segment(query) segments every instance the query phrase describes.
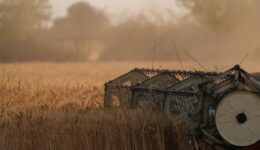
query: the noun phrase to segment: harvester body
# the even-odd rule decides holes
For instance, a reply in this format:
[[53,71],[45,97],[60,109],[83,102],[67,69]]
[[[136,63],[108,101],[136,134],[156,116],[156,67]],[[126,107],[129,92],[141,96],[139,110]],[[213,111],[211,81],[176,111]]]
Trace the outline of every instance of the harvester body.
[[[246,146],[254,144],[260,140],[260,85],[258,81],[238,66],[235,67],[222,73],[194,71],[164,70],[144,69],[135,69],[120,77],[105,84],[105,96],[104,103],[106,107],[113,107],[114,101],[117,101],[118,106],[122,107],[137,108],[149,108],[160,111],[173,116],[184,114],[188,115],[190,122],[193,126],[189,129],[194,136],[202,134],[210,144],[216,144],[238,146]],[[238,138],[239,134],[243,134]]]

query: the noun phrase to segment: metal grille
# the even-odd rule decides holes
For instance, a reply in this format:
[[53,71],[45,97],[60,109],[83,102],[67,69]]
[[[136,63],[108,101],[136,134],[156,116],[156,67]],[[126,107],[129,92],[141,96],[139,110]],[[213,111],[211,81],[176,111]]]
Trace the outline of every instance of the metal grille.
[[[165,89],[159,87],[155,89],[149,87],[141,88],[136,88],[147,80],[145,80],[135,85],[126,85],[123,83],[110,81],[105,84],[106,88],[106,94],[105,103],[108,107],[111,100],[111,95],[117,95],[120,102],[120,106],[125,107],[150,107],[159,110],[166,110],[166,102],[170,100],[171,106],[169,111],[173,113],[178,113],[187,112],[192,115],[198,113],[199,107],[198,108],[199,102],[199,98],[197,93],[184,92],[176,91],[165,90]],[[193,76],[198,75],[203,77],[209,79],[213,78],[220,73],[212,72],[190,71],[173,70],[153,69],[139,69],[135,69],[131,71],[141,72],[148,77],[147,81],[148,80],[158,75],[162,74],[168,74],[177,78],[180,82],[184,80]]]

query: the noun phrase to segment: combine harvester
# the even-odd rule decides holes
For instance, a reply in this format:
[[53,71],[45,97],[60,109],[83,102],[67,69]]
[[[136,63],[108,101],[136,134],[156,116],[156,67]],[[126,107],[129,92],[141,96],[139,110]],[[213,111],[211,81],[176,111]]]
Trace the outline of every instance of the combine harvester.
[[260,139],[260,82],[242,69],[238,65],[231,69],[221,73],[211,72],[189,71],[142,69],[135,69],[105,84],[105,94],[104,103],[105,107],[113,107],[114,102],[118,101],[120,107],[141,108],[151,108],[165,113],[172,116],[184,115],[190,132],[193,136],[202,137],[209,143],[213,145],[220,145],[228,147],[246,147],[256,144]]

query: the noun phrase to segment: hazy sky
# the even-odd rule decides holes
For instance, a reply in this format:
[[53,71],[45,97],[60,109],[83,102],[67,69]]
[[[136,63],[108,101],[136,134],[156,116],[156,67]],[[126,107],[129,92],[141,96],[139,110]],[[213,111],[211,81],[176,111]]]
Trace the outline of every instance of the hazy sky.
[[52,6],[52,11],[55,17],[60,16],[62,16],[66,14],[66,9],[73,3],[80,1],[85,1],[90,3],[91,5],[96,7],[106,12],[112,20],[117,21],[124,20],[121,18],[125,18],[130,16],[135,15],[141,12],[147,15],[154,16],[159,16],[167,19],[167,16],[169,19],[170,14],[174,13],[174,14],[178,16],[178,15],[183,14],[183,10],[181,8],[177,7],[175,0],[50,0],[50,2]]

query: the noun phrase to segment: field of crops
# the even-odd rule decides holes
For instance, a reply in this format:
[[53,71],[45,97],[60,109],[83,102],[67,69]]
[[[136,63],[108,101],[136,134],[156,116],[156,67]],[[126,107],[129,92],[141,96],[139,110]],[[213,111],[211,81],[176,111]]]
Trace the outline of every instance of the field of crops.
[[[141,150],[187,149],[194,149],[199,142],[194,142],[194,138],[187,136],[185,130],[182,125],[177,125],[174,119],[168,117],[158,113],[144,110],[103,109],[103,83],[137,66],[137,64],[119,63],[69,63],[65,64],[49,63],[27,63],[23,64],[0,64],[0,149],[23,150],[33,149],[54,150],[66,149],[71,150],[77,149],[96,150]],[[143,63],[142,66],[147,66]]]

